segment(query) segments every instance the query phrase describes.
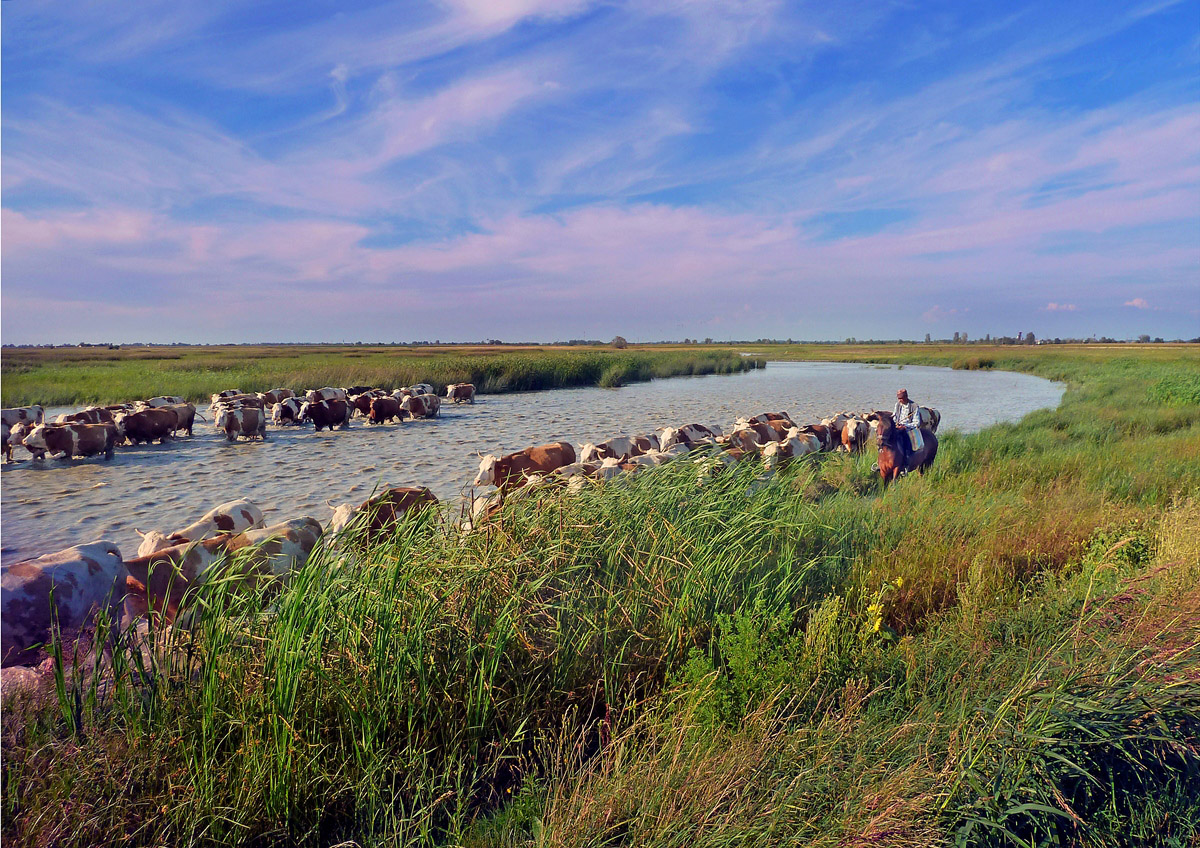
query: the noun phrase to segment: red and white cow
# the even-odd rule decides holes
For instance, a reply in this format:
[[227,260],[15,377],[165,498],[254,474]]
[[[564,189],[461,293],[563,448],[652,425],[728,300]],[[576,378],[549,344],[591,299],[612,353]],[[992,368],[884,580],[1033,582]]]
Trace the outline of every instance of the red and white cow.
[[248,499],[240,498],[214,507],[190,525],[168,534],[153,530],[144,533],[134,530],[143,538],[137,552],[140,557],[182,543],[205,539],[224,534],[237,533],[263,527],[263,511]]
[[228,441],[233,442],[241,435],[249,439],[258,438],[265,441],[266,435],[266,414],[264,410],[250,407],[241,407],[224,411],[220,416],[217,423],[218,428],[225,433]]
[[23,446],[37,459],[44,459],[46,453],[63,455],[59,458],[68,459],[74,456],[86,457],[104,453],[106,460],[113,457],[119,437],[117,428],[112,424],[43,424],[35,427],[22,439]]
[[558,468],[574,463],[576,459],[574,448],[567,442],[557,442],[533,447],[500,457],[491,454],[482,457],[474,485],[492,485],[502,488],[507,488],[513,484],[523,482],[532,475],[548,474]]
[[0,410],[0,420],[11,428],[20,423],[24,423],[32,427],[44,423],[44,408],[40,405],[33,405],[27,407],[7,408]]
[[330,536],[340,533],[353,523],[358,524],[357,518],[361,516],[362,528],[368,542],[373,541],[396,527],[406,513],[438,505],[438,499],[427,487],[394,487],[370,498],[357,507],[348,503],[336,507],[328,528]]
[[307,391],[305,395],[305,400],[310,403],[317,403],[323,401],[330,401],[339,400],[344,402],[348,400],[347,394],[345,390],[341,388],[329,387],[324,387],[320,389]]
[[116,621],[127,574],[119,548],[110,542],[98,541],[0,568],[0,665],[7,666],[31,663],[38,659],[36,645],[50,641],[55,620],[64,634],[71,634],[91,624],[97,612],[107,610]]
[[297,425],[302,423],[301,408],[302,404],[296,397],[292,397],[275,404],[272,409],[272,423],[276,426],[281,426],[287,424]]
[[631,435],[615,437],[598,444],[585,444],[581,446],[579,453],[579,462],[598,462],[604,458],[613,457],[621,459],[626,459],[644,454],[650,451],[658,449],[659,441],[657,436]]
[[468,383],[461,383],[448,385],[445,397],[456,404],[461,403],[475,404],[475,385]]
[[437,395],[429,393],[424,393],[404,398],[399,407],[407,416],[409,420],[424,418],[437,418],[440,412],[440,399]]
[[684,444],[690,448],[714,443],[721,434],[720,427],[709,427],[699,424],[687,424],[680,427],[667,427],[658,429],[658,436],[660,449],[665,450],[677,444]]
[[820,452],[823,446],[821,440],[814,434],[802,432],[800,428],[793,428],[784,440],[772,443],[763,448],[762,453],[764,465],[767,469],[773,469],[795,459],[806,455]]

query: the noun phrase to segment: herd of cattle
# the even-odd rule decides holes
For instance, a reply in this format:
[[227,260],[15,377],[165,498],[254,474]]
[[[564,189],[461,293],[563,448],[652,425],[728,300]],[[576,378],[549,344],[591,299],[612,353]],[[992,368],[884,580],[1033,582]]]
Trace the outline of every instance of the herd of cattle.
[[[299,394],[283,387],[262,393],[246,393],[234,388],[212,395],[207,417],[228,440],[265,438],[268,419],[276,426],[302,426],[312,422],[316,430],[348,427],[354,415],[361,415],[371,424],[439,417],[441,399],[427,382],[390,391],[363,386],[309,390]],[[58,416],[54,422],[46,422],[42,405],[2,410],[3,454],[7,462],[13,462],[13,447],[22,446],[37,460],[49,454],[65,458],[102,455],[111,460],[118,445],[165,442],[182,432],[191,437],[198,413],[195,405],[178,396],[160,396],[141,401],[93,407]],[[445,397],[453,403],[474,403],[475,386],[468,384],[448,385]]]
[[[21,666],[38,661],[40,646],[51,638],[52,622],[65,632],[76,632],[90,624],[99,609],[129,627],[150,617],[160,623],[173,623],[193,588],[203,584],[223,564],[236,569],[236,579],[251,584],[283,585],[324,537],[330,545],[364,538],[368,543],[391,530],[409,512],[436,506],[439,501],[427,487],[392,487],[360,504],[338,505],[326,526],[309,516],[264,526],[262,510],[245,499],[220,505],[195,522],[173,531],[147,530],[144,534],[136,557],[125,559],[116,544],[102,540],[4,567],[0,581],[0,666]],[[739,462],[758,461],[769,471],[805,455],[834,451],[861,452],[886,412],[840,413],[818,423],[798,425],[784,412],[738,419],[728,436],[718,428],[698,424],[664,427],[648,435],[621,436],[575,449],[569,442],[540,445],[503,456],[482,455],[475,485],[492,485],[497,489],[489,496],[471,500],[471,518],[462,524],[469,531],[492,517],[512,489],[559,484],[572,490],[690,456],[702,477]],[[353,414],[361,413],[377,424],[395,418],[397,408],[407,416],[437,415],[438,398],[423,385],[405,394],[327,389],[307,393],[304,401],[296,403],[296,422],[310,420],[319,426],[346,426]],[[268,396],[229,394],[214,396],[210,412],[226,433],[246,435],[248,425],[254,433],[266,413]],[[82,426],[102,427],[125,438],[144,436],[145,431],[129,424],[140,413],[171,409],[175,426],[187,429],[195,408],[171,398],[148,400],[142,409],[116,410],[112,421]],[[934,408],[921,407],[922,426],[936,433],[941,415]],[[473,402],[473,389],[452,386],[447,396],[456,402]],[[289,401],[299,401],[291,394],[270,398],[276,421]],[[35,423],[24,437],[24,444],[39,430],[71,425]],[[44,435],[41,450],[50,450]]]

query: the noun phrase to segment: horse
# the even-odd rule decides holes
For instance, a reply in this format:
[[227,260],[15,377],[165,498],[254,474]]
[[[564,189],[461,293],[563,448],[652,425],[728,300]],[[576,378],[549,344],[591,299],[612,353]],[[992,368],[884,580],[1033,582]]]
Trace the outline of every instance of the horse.
[[891,413],[884,411],[873,413],[873,419],[877,421],[878,467],[884,485],[897,479],[901,473],[916,470],[923,475],[932,464],[937,454],[938,442],[936,435],[930,429],[922,428],[921,433],[924,443],[921,449],[913,452],[910,447],[902,451],[905,461],[902,467],[900,461],[901,452],[895,446],[895,438],[908,438],[907,434],[895,426]]

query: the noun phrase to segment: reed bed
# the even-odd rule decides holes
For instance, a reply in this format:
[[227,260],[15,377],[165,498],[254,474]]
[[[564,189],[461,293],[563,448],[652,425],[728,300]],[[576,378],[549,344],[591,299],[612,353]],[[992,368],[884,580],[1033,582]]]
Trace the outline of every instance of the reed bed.
[[282,591],[234,592],[230,581],[212,581],[186,630],[116,635],[103,675],[65,669],[49,702],[9,699],[3,728],[5,844],[392,845],[557,846],[1192,844],[1200,831],[1200,566],[1200,409],[1157,401],[1151,389],[1161,363],[1054,365],[1072,372],[1062,407],[968,436],[947,434],[933,472],[881,491],[868,456],[820,456],[765,479],[751,465],[703,480],[686,460],[574,496],[542,490],[509,499],[497,522],[465,535],[434,513],[414,518],[384,541],[322,548]]
[[420,382],[431,383],[440,394],[449,383],[472,382],[480,393],[537,390],[581,386],[615,387],[631,382],[676,376],[735,373],[766,365],[761,359],[743,357],[730,350],[572,350],[533,348],[515,351],[475,349],[419,353],[403,348],[309,348],[247,346],[224,348],[61,349],[4,351],[2,399],[6,407],[38,403],[48,406],[112,403],[161,395],[179,395],[193,401],[207,400],[213,393],[234,387],[251,393],[284,386],[296,390],[326,386],[368,385],[391,389]]

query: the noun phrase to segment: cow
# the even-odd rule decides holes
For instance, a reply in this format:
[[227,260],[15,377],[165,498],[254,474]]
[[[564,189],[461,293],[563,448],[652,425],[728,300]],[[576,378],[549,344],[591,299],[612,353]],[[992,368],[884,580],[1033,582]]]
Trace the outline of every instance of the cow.
[[218,505],[191,524],[170,534],[152,530],[145,533],[134,529],[143,538],[138,550],[138,556],[144,556],[186,542],[197,541],[223,534],[234,534],[263,527],[263,511],[245,497]]
[[437,395],[429,393],[423,393],[406,398],[400,402],[400,407],[410,420],[421,418],[437,418],[440,411],[440,399]]
[[411,394],[415,396],[426,394],[436,394],[432,384],[424,383],[417,383],[409,387]]
[[226,534],[196,542],[185,542],[125,561],[126,570],[124,604],[125,616],[123,623],[128,624],[141,617],[154,617],[161,624],[173,623],[189,590],[205,582],[214,567],[225,560],[227,547],[230,536]]
[[55,419],[55,423],[59,424],[72,423],[92,424],[111,423],[115,420],[112,412],[102,407],[88,407],[81,411],[58,415]]
[[324,387],[317,390],[310,390],[306,392],[305,398],[308,403],[317,403],[323,401],[340,401],[345,402],[347,399],[347,394],[344,389],[331,387]]
[[2,436],[2,444],[5,462],[14,462],[12,452],[14,444],[19,444],[20,442],[13,432],[13,428],[6,423],[0,421],[0,436]]
[[386,394],[377,390],[368,390],[368,391],[352,395],[348,397],[348,402],[352,408],[352,416],[357,413],[365,417],[369,416],[371,404],[373,400]]
[[240,436],[244,436],[248,439],[258,438],[265,441],[266,435],[266,415],[264,410],[250,407],[241,407],[224,411],[220,416],[217,424],[218,428],[224,432],[228,441],[233,442]]
[[771,419],[765,422],[749,423],[741,426],[730,435],[728,442],[730,446],[744,450],[755,450],[770,443],[782,440],[790,428],[784,421],[777,419]]
[[737,418],[735,423],[739,426],[758,424],[765,424],[771,422],[782,422],[789,428],[795,425],[788,413],[784,412],[767,412],[748,418]]
[[0,568],[0,666],[28,664],[38,659],[35,645],[51,641],[54,622],[65,633],[75,632],[91,624],[95,615],[103,609],[117,619],[126,572],[119,547],[109,541],[97,541]]
[[812,425],[806,425],[799,428],[800,432],[816,436],[820,443],[822,451],[831,451],[840,444],[840,436],[835,436],[835,431],[831,426],[822,424],[816,424]]
[[374,391],[380,392],[380,390],[370,386],[353,386],[349,387],[342,387],[348,398],[349,397]]
[[370,498],[357,507],[347,503],[336,507],[327,532],[332,536],[340,533],[353,523],[357,525],[357,516],[363,516],[362,527],[367,542],[374,541],[395,528],[407,512],[438,505],[438,499],[427,487],[394,487]]
[[560,467],[574,463],[576,459],[574,448],[567,442],[557,442],[538,446],[529,447],[517,452],[500,457],[491,454],[482,457],[474,485],[493,485],[499,488],[508,488],[512,483],[521,481],[533,474],[547,474]]
[[318,432],[323,428],[331,430],[336,426],[345,429],[349,427],[352,409],[346,401],[337,399],[314,402],[306,402],[300,408],[301,422],[311,420]]
[[462,383],[458,384],[448,385],[445,397],[450,400],[455,404],[463,403],[474,404],[475,400],[475,385],[468,383]]
[[846,452],[851,453],[861,452],[865,447],[871,432],[869,423],[859,418],[848,418],[841,432],[841,443]]
[[658,449],[659,442],[656,436],[632,435],[612,438],[597,445],[591,444],[582,445],[579,452],[579,461],[584,462],[598,462],[604,458],[611,457],[626,459]]
[[194,421],[197,413],[194,405],[186,402],[176,404],[164,405],[156,408],[174,412],[176,416],[176,421],[172,431],[173,435],[183,429],[190,438],[193,434]]
[[792,460],[806,455],[820,452],[823,448],[823,444],[818,436],[814,434],[803,432],[801,428],[792,428],[784,440],[768,444],[762,451],[764,465],[769,471]]
[[158,409],[147,409],[130,413],[117,413],[113,419],[120,437],[132,444],[151,443],[156,440],[163,444],[170,440],[170,436],[176,427],[179,417],[174,410],[160,408]]
[[295,393],[291,390],[286,388],[276,388],[263,393],[258,394],[259,399],[263,402],[264,409],[271,407],[287,399],[295,397]]
[[371,424],[381,424],[394,419],[402,421],[403,417],[400,401],[390,397],[378,397],[371,399],[368,411],[368,419]]
[[79,456],[87,457],[103,453],[107,461],[112,459],[119,436],[116,426],[109,424],[44,424],[35,426],[22,440],[24,447],[37,459],[43,459],[47,453],[62,454],[63,459]]
[[218,399],[209,408],[215,410],[222,407],[227,409],[232,408],[246,407],[264,409],[265,405],[261,397],[256,394],[247,394],[243,394],[233,395]]
[[25,423],[34,426],[44,423],[44,409],[40,404],[26,407],[7,408],[0,410],[0,420],[11,428],[19,423]]
[[157,396],[140,402],[147,408],[157,408],[187,403],[186,399],[180,396]]
[[246,394],[239,389],[228,389],[211,395],[210,401],[210,405],[216,405],[221,401],[228,398],[242,396]]
[[302,424],[300,411],[302,404],[297,398],[291,397],[273,405],[272,411],[272,423],[277,426],[288,424]]
[[323,534],[323,529],[315,518],[303,517],[261,528],[244,531],[229,538],[226,549],[230,554],[243,551],[248,563],[257,566],[254,570],[270,573],[274,577],[286,580],[291,573],[304,565]]
[[940,413],[937,409],[928,407],[919,407],[919,422],[921,427],[927,429],[936,434],[941,418]]
[[719,428],[715,427],[711,428],[700,424],[687,424],[680,427],[665,427],[658,430],[660,449],[664,450],[676,444],[684,444],[690,448],[708,444],[713,444],[721,434]]

